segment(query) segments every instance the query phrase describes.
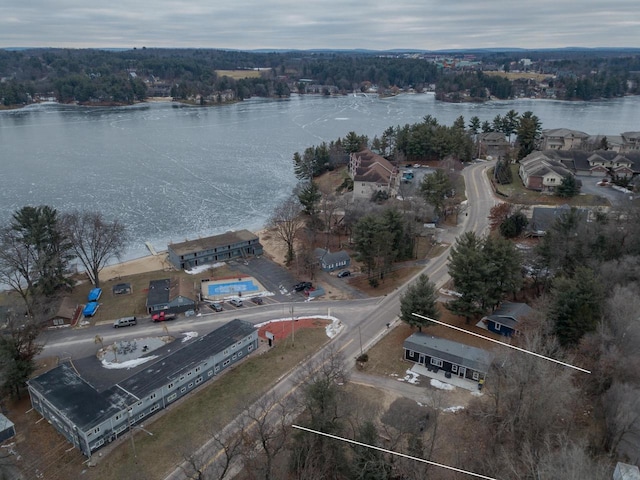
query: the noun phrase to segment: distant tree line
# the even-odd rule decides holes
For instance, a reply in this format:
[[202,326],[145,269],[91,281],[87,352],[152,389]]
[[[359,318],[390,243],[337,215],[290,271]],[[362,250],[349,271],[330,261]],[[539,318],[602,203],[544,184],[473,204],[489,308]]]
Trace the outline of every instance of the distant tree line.
[[[304,94],[306,87],[302,79],[310,79],[316,84],[335,87],[340,94],[365,89],[375,84],[381,92],[390,87],[413,88],[418,92],[435,83],[438,98],[459,102],[462,91],[468,91],[471,99],[484,100],[489,95],[503,99],[513,96],[513,85],[508,79],[479,72],[462,72],[438,68],[436,64],[414,56],[381,54],[373,52],[291,52],[269,53],[230,51],[207,49],[150,49],[143,48],[122,51],[53,49],[0,50],[0,101],[6,106],[26,104],[36,94],[54,94],[59,101],[131,103],[146,98],[146,81],[168,85],[174,98],[183,99],[231,90],[237,100],[256,96],[287,96],[292,85]],[[591,99],[640,92],[638,59],[631,54],[612,58],[593,52],[589,55],[575,56],[570,59],[544,61],[539,68],[557,76],[552,87],[564,90],[566,99]],[[240,79],[217,75],[216,70],[253,69],[261,68],[261,77]],[[502,54],[478,53],[476,58],[498,68],[509,64],[509,57]]]

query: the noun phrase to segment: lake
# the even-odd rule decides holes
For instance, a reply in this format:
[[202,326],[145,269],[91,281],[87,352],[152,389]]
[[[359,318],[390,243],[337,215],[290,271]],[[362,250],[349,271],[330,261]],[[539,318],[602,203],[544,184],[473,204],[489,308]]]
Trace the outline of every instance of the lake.
[[256,230],[263,226],[276,204],[288,195],[296,182],[292,167],[292,154],[309,146],[343,137],[350,131],[370,136],[379,135],[388,127],[416,123],[429,113],[442,124],[450,125],[461,114],[467,122],[474,115],[488,121],[513,109],[520,113],[530,110],[540,118],[543,128],[570,128],[593,134],[619,135],[622,131],[640,131],[640,96],[596,102],[569,102],[524,99],[476,104],[453,104],[437,102],[431,94],[408,94],[390,98],[297,96],[282,100],[254,99],[231,105],[201,108],[163,102],[124,107],[103,108],[42,104],[0,113],[0,224],[7,224],[12,212],[23,206],[47,204],[61,211],[83,209],[103,212],[107,218],[118,218],[128,227],[132,240],[126,259],[148,254],[144,243],[148,241],[158,250],[165,250],[168,243],[244,228]]

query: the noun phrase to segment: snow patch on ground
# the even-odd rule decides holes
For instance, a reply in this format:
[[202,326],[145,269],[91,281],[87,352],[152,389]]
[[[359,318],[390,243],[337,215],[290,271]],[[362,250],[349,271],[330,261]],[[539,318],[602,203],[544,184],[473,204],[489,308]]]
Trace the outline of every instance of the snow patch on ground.
[[126,369],[133,368],[140,365],[145,363],[148,361],[158,358],[157,356],[150,356],[148,357],[140,358],[126,361],[121,363],[115,362],[110,362],[106,360],[102,359],[102,367],[109,369]]
[[483,396],[483,393],[479,391],[473,391],[472,390],[471,395],[478,397]]
[[187,274],[194,275],[207,271],[208,269],[221,267],[225,265],[225,263],[221,262],[220,262],[212,264],[208,264],[197,266],[185,271]]
[[462,410],[466,407],[462,406],[453,406],[443,409],[443,412],[447,412],[454,413],[458,411]]
[[198,337],[198,332],[192,331],[190,332],[184,332],[184,338],[182,339],[182,343],[184,343],[194,338]]
[[416,385],[419,383],[419,375],[409,369],[409,370],[406,371],[406,375],[402,378],[398,378],[398,381],[401,381],[409,383]]
[[455,388],[453,385],[442,382],[436,379],[431,379],[430,383],[433,387],[444,390],[454,390]]

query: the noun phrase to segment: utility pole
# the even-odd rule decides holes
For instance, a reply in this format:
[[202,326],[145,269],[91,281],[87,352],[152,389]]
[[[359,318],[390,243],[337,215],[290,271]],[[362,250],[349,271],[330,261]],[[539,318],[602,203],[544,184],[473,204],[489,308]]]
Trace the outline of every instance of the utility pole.
[[292,345],[295,346],[295,321],[292,314]]

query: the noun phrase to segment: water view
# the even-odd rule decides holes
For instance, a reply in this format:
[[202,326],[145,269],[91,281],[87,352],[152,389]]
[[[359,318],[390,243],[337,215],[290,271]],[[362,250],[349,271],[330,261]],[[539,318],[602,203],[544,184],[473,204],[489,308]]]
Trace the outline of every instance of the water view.
[[521,113],[531,110],[541,119],[543,128],[567,127],[593,134],[619,135],[622,131],[640,131],[640,96],[597,102],[566,102],[525,99],[481,104],[452,104],[436,102],[433,95],[420,94],[381,99],[374,97],[294,97],[284,100],[255,99],[227,106],[203,108],[157,103],[115,108],[90,108],[52,104],[37,105],[20,110],[0,112],[0,223],[6,223],[13,211],[25,205],[50,205],[62,211],[81,209],[101,211],[109,218],[118,218],[128,226],[132,239],[127,259],[148,254],[144,242],[148,241],[158,250],[167,249],[165,244],[242,228],[257,230],[265,223],[275,205],[289,193],[296,182],[292,169],[292,153],[321,142],[334,140],[352,131],[372,137],[381,134],[386,127],[418,122],[428,113],[447,126],[462,114],[467,122],[475,114],[484,122],[513,109]]

